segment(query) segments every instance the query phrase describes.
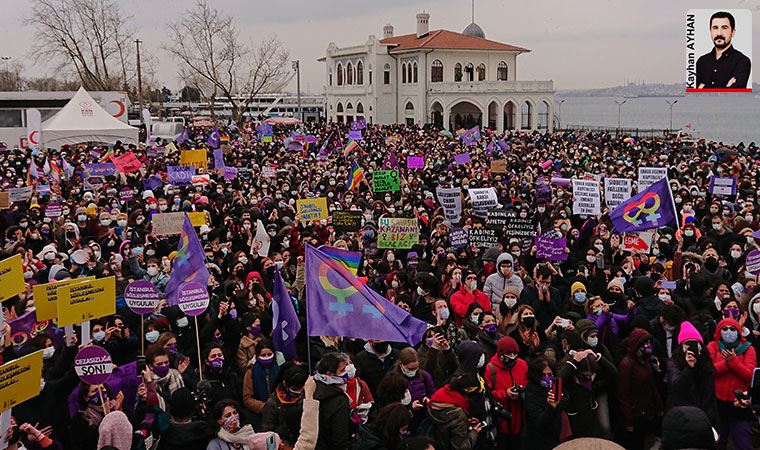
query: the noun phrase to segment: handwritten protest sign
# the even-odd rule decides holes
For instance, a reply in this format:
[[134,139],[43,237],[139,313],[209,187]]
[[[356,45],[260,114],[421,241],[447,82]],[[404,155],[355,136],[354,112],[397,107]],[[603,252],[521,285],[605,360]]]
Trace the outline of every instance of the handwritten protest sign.
[[42,321],[51,320],[57,317],[57,301],[58,297],[57,290],[61,287],[70,284],[93,280],[96,278],[91,276],[83,278],[65,280],[38,285],[34,285],[32,288],[37,316],[37,321],[42,322]]
[[192,181],[192,177],[194,176],[196,171],[195,167],[189,166],[167,166],[168,178],[169,183],[176,186],[185,186],[190,185]]
[[457,248],[462,248],[466,247],[469,243],[469,234],[468,229],[458,228],[452,228],[449,233],[449,242],[452,247]]
[[638,192],[641,192],[647,188],[652,184],[668,176],[666,167],[639,167],[638,172],[638,179],[637,186]]
[[573,214],[578,215],[597,215],[601,214],[601,210],[599,190],[599,185],[597,181],[593,180],[584,180],[574,179],[572,184],[574,200],[573,203]]
[[336,233],[355,232],[359,230],[362,225],[363,215],[361,211],[349,211],[337,210],[332,213],[332,224],[335,229]]
[[436,189],[436,193],[439,203],[444,207],[444,219],[450,223],[456,223],[460,221],[462,212],[462,201],[460,188],[448,188],[438,187]]
[[298,213],[303,221],[320,220],[326,220],[328,217],[327,197],[318,197],[320,198],[304,199],[299,199],[296,203]]
[[0,262],[0,301],[4,301],[20,293],[25,290],[22,260],[21,254],[17,253],[15,255]]
[[476,215],[480,217],[486,217],[488,210],[492,209],[498,205],[498,200],[496,192],[494,188],[491,187],[487,188],[473,188],[468,190],[470,196],[472,207]]
[[138,170],[142,167],[142,163],[141,163],[133,152],[128,152],[124,154],[111,159],[117,171],[123,173],[130,173],[134,172]]
[[14,360],[0,366],[0,411],[6,411],[29,399],[39,395],[42,375],[43,355],[43,351],[38,351]]
[[381,217],[379,220],[378,237],[378,248],[395,248],[408,249],[419,242],[419,227],[416,219],[412,218],[393,218]]
[[536,258],[545,259],[552,261],[563,261],[567,260],[568,256],[566,249],[567,242],[565,237],[558,238],[549,236],[542,235],[540,236],[535,236],[535,244],[537,248]]
[[197,169],[207,169],[207,149],[195,149],[193,150],[185,150],[181,151],[180,156],[180,160],[179,162],[180,166],[191,166]]
[[605,203],[610,210],[613,209],[631,197],[632,189],[631,190],[632,183],[632,179],[622,178],[604,178],[605,199]]
[[372,188],[373,192],[395,192],[400,190],[400,184],[399,173],[397,169],[391,170],[372,170]]
[[407,168],[412,169],[424,169],[425,165],[425,162],[424,157],[420,156],[408,156],[407,159]]
[[115,313],[115,277],[110,277],[66,285],[59,288],[57,292],[58,298],[57,304],[58,320],[58,325],[62,327],[67,325],[71,325],[110,315]]
[[471,228],[469,231],[469,240],[470,244],[482,249],[486,249],[498,245],[497,231],[489,228]]

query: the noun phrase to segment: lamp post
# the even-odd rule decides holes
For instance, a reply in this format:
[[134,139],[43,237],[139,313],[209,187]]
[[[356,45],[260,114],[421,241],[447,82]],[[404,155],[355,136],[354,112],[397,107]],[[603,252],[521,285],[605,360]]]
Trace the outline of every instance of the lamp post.
[[143,111],[143,93],[142,86],[141,69],[140,46],[142,42],[139,38],[135,40],[136,48],[137,67],[138,87],[138,96],[140,112],[139,111],[140,122],[144,124]]
[[304,120],[303,113],[301,105],[300,79],[300,60],[296,60],[292,62],[292,68],[296,71],[297,83],[297,96],[298,110],[299,118],[302,127]]
[[670,133],[673,129],[673,107],[677,102],[678,104],[678,100],[672,101],[673,102],[665,100],[669,106],[670,110],[670,121],[669,131]]
[[626,99],[621,102],[615,100],[615,102],[618,106],[618,133],[620,133],[621,127],[621,117],[622,105],[626,103]]
[[561,120],[561,111],[562,105],[566,100],[564,99],[558,102],[559,110],[558,123],[560,131],[562,129]]

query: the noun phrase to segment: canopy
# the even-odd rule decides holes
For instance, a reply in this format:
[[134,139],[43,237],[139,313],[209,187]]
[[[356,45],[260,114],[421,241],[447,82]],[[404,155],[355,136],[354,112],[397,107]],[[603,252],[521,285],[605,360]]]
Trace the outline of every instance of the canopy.
[[126,124],[115,118],[96,103],[93,99],[81,86],[72,99],[54,116],[42,124],[42,136],[45,147],[58,148],[66,144],[75,144],[83,142],[91,142],[112,143],[117,140],[127,143],[138,144],[138,129]]

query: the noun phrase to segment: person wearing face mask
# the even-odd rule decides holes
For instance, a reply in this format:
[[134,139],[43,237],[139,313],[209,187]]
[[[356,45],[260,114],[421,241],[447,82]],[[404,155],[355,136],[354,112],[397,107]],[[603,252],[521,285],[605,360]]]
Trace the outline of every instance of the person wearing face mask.
[[316,373],[314,377],[317,386],[314,395],[314,399],[319,401],[319,431],[315,450],[349,450],[351,437],[350,424],[351,411],[349,398],[346,394],[346,381],[347,375],[346,370],[348,357],[341,353],[326,353],[316,365]]
[[749,450],[753,448],[752,437],[752,424],[754,420],[751,412],[745,408],[734,407],[735,396],[734,391],[748,391],[752,381],[754,369],[757,365],[756,350],[741,334],[742,327],[736,319],[726,318],[719,322],[714,335],[714,341],[707,343],[707,349],[715,369],[714,388],[720,422],[719,434],[722,438],[718,445],[726,445],[729,435],[735,449]]
[[269,399],[270,393],[276,388],[279,371],[279,365],[276,359],[274,347],[270,340],[265,339],[256,347],[256,360],[251,367],[251,369],[246,371],[243,380],[243,403],[247,410],[251,412],[252,423],[256,428],[260,424],[265,402]]
[[450,382],[435,392],[431,399],[429,410],[433,425],[433,436],[435,440],[435,448],[443,450],[473,450],[483,427],[479,420],[473,426],[471,419],[473,415],[471,411],[472,399],[481,394],[482,390],[481,380],[474,374],[468,373],[462,373],[454,376]]
[[356,366],[351,362],[349,357],[349,362],[346,367],[346,374],[348,378],[346,385],[346,392],[350,400],[351,416],[352,423],[357,423],[361,422],[366,423],[368,419],[368,414],[375,400],[372,393],[364,380],[360,378],[357,374]]
[[[221,347],[212,344],[204,348],[201,353],[201,357],[203,362],[203,381],[197,381],[197,377],[190,383],[185,384],[189,386],[193,386],[196,390],[202,385],[205,390],[208,401],[212,405],[221,400],[242,398],[242,388],[239,376],[232,368],[232,364],[227,362],[225,356]],[[189,377],[186,370],[185,376],[187,382]]]
[[279,447],[280,443],[280,438],[277,433],[269,432],[256,433],[250,424],[243,424],[241,417],[242,410],[237,401],[229,399],[225,399],[214,403],[211,418],[218,429],[215,438],[209,442],[206,450],[253,449],[265,448],[267,440],[274,436],[275,448]]
[[651,335],[641,328],[635,328],[629,336],[626,346],[626,354],[618,366],[617,392],[626,432],[626,443],[625,448],[634,449],[641,449],[648,435],[659,435],[659,421],[664,412],[664,402],[660,395],[659,388],[662,378],[662,369],[660,363],[654,354],[654,347]]
[[[595,397],[594,384],[600,367],[597,354],[589,349],[584,350],[572,350],[563,361],[559,363],[558,377],[563,378],[564,391],[568,397],[565,409],[568,415],[573,438],[590,437],[601,437],[602,431],[599,423],[597,411],[599,405]],[[612,365],[611,369],[616,376],[616,368]]]
[[503,296],[503,300],[499,304],[499,317],[500,315],[498,330],[503,335],[509,335],[514,331],[517,326],[517,318],[518,300],[520,297],[521,290],[516,286],[508,286],[504,289]]
[[511,416],[510,420],[500,419],[497,424],[498,436],[497,440],[502,448],[518,448],[521,442],[521,435],[525,417],[522,400],[520,396],[528,383],[527,373],[528,367],[526,361],[518,357],[519,348],[517,343],[512,337],[502,337],[497,343],[497,352],[490,358],[485,370],[484,377],[486,383],[490,390],[495,401],[499,403]]
[[307,376],[306,369],[293,364],[282,366],[280,381],[265,403],[262,414],[261,430],[275,432],[287,442],[294,443],[298,439],[303,408],[303,391]]
[[749,321],[745,321],[744,326],[748,328],[750,332],[748,336],[746,336],[747,340],[751,342],[755,348],[759,348],[760,342],[760,292],[751,297],[747,304],[747,316],[749,317]]
[[358,371],[366,382],[372,393],[376,392],[377,387],[380,380],[387,372],[393,368],[396,363],[398,356],[398,351],[390,346],[388,342],[373,340],[369,340],[364,346],[363,350],[357,354],[354,362]]
[[475,304],[479,305],[483,311],[491,312],[491,303],[487,296],[483,292],[478,289],[478,279],[476,274],[468,269],[464,269],[462,275],[463,283],[460,289],[451,296],[450,301],[454,314],[455,321],[460,326],[467,316],[467,312],[470,305]]
[[405,377],[408,382],[408,390],[410,394],[412,408],[415,412],[420,411],[422,406],[425,405],[436,389],[434,382],[430,374],[425,370],[420,368],[417,352],[413,347],[408,347],[399,351],[397,363],[394,372]]
[[352,448],[357,449],[377,450],[384,449],[397,449],[404,448],[404,443],[411,435],[411,431],[414,427],[413,422],[406,407],[397,403],[393,403],[386,406],[379,410],[376,418],[372,423],[359,425]]
[[484,294],[489,298],[493,310],[496,311],[500,302],[502,301],[504,294],[504,290],[509,286],[516,286],[521,292],[524,286],[523,281],[513,271],[514,259],[512,255],[508,253],[503,253],[496,259],[496,272],[487,277],[483,289]]
[[146,406],[158,406],[164,409],[170,400],[172,394],[177,390],[184,387],[184,381],[179,371],[170,367],[170,356],[168,352],[160,348],[149,352],[146,359],[147,366],[145,370],[142,374],[142,383],[138,389],[138,399]]

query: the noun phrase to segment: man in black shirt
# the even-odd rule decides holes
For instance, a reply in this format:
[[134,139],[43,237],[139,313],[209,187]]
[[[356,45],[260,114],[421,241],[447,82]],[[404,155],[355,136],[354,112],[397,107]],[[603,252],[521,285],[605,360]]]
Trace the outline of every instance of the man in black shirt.
[[698,59],[696,67],[698,89],[730,88],[735,89],[742,89],[747,87],[751,67],[751,63],[749,58],[733,47],[732,40],[735,34],[735,20],[732,14],[725,12],[716,12],[711,16],[710,23],[711,38],[714,44],[713,50]]

